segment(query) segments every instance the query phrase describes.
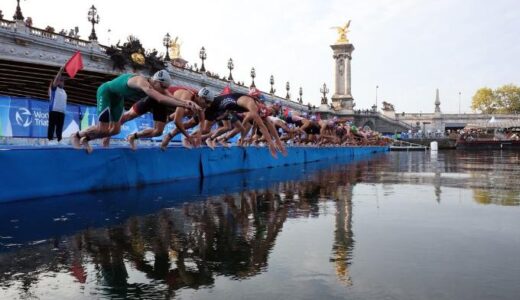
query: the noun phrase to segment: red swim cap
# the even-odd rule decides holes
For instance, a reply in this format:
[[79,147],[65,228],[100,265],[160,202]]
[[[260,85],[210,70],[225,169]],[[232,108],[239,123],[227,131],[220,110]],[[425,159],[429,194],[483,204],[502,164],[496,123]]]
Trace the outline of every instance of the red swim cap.
[[262,94],[260,90],[256,88],[255,89],[254,87],[249,90],[248,95],[255,98],[260,98],[258,97]]

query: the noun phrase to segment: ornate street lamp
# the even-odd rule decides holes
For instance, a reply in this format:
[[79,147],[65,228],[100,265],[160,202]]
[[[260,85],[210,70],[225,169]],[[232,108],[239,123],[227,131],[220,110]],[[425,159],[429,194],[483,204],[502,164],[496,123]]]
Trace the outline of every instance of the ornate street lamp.
[[21,1],[17,0],[17,5],[16,9],[15,14],[13,17],[14,21],[15,20],[23,21],[24,19],[19,3]]
[[288,82],[286,82],[286,89],[287,93],[286,95],[286,99],[290,99],[290,92],[289,94],[290,88],[290,83]]
[[270,92],[271,96],[272,94],[273,96],[276,91],[276,89],[274,89],[274,77],[272,74],[270,77],[270,83],[271,87]]
[[234,64],[232,58],[230,58],[228,62],[227,66],[230,72],[229,73],[228,79],[229,81],[233,81],[232,72],[232,71],[234,68]]
[[93,41],[93,40],[97,41],[97,36],[95,30],[95,24],[98,24],[100,20],[100,18],[98,14],[97,15],[97,10],[94,5],[92,5],[88,13],[88,21],[91,22],[92,26],[92,30],[88,40]]
[[163,47],[164,45],[166,49],[165,60],[166,61],[170,61],[169,52],[169,48],[171,45],[171,37],[168,32],[164,37],[163,40]]
[[323,95],[323,96],[321,100],[321,104],[323,104],[327,105],[327,101],[328,102],[326,94],[329,93],[330,90],[329,89],[326,85],[326,83],[324,83],[322,87],[321,86],[320,91]]
[[378,97],[378,90],[379,86],[377,84],[376,87],[376,98],[375,107],[375,111],[377,111]]
[[301,86],[299,89],[299,97],[300,95],[299,99],[299,103],[302,104],[303,102],[303,98],[302,100],[303,91]]
[[256,78],[256,71],[254,67],[251,70],[250,75],[252,79],[251,88],[256,87],[254,81],[255,76]]
[[204,61],[207,57],[206,51],[204,47],[202,47],[199,52],[199,58],[200,58],[202,62],[200,70],[200,72],[205,72],[206,70],[204,65]]

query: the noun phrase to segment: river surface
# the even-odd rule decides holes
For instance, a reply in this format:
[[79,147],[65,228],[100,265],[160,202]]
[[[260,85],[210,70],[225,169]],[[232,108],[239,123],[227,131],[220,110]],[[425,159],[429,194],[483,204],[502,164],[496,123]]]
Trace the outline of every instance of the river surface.
[[359,158],[353,161],[332,161],[239,173],[151,186],[145,188],[76,195],[0,205],[0,299],[395,299],[520,299],[520,152],[471,152],[447,151],[434,154],[428,152],[392,153]]

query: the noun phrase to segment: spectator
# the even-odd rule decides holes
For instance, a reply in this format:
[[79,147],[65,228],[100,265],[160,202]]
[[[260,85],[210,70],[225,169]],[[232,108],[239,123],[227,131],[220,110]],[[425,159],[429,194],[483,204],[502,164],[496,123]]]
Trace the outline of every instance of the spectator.
[[49,88],[49,112],[48,135],[48,140],[51,141],[56,136],[59,143],[61,141],[65,115],[67,100],[67,95],[64,89],[64,78],[62,74],[63,70],[63,66],[59,71],[55,77],[51,82]]

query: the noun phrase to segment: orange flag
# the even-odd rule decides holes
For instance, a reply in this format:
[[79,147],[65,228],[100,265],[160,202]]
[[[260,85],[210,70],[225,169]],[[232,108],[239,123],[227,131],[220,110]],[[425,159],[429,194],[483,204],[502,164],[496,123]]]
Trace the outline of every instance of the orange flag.
[[65,65],[65,69],[70,78],[74,78],[78,71],[82,69],[83,68],[83,64],[81,55],[80,51],[77,51],[69,60]]

